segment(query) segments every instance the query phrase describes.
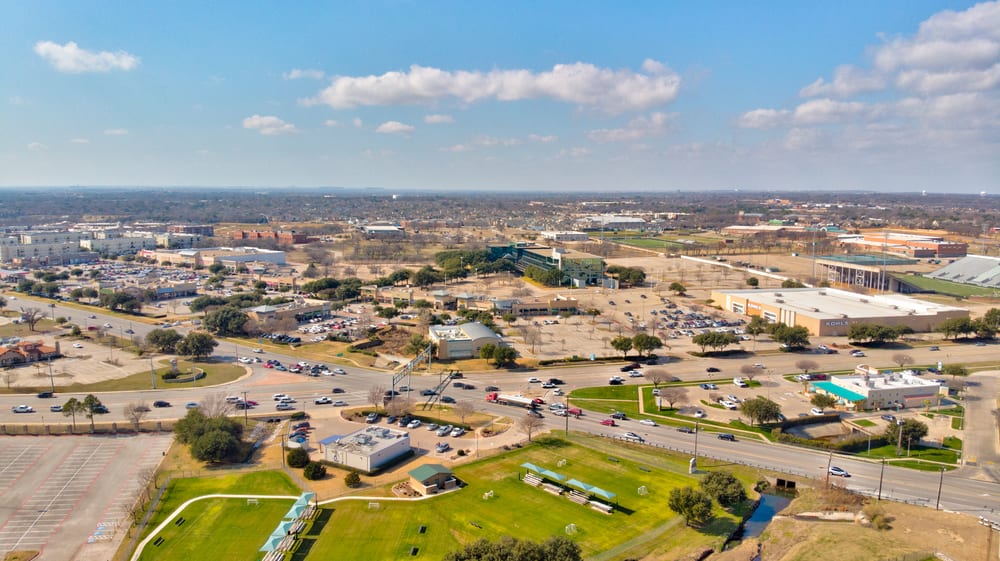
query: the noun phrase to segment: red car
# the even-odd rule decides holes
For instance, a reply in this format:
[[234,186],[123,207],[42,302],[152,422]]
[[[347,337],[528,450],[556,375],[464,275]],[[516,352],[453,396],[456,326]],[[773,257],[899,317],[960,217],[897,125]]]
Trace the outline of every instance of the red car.
[[269,369],[273,369],[274,367],[274,365],[270,363],[266,363],[262,366],[265,368]]
[[600,422],[601,425],[615,427],[613,426],[617,426],[615,421],[614,420],[609,418],[610,419],[605,419]]

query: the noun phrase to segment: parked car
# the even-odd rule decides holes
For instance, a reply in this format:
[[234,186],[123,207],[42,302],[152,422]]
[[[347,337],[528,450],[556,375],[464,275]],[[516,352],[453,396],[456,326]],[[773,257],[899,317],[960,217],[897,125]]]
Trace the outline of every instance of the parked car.
[[440,437],[448,435],[452,431],[454,427],[451,425],[444,425],[437,430],[435,434]]
[[438,424],[434,423],[430,423],[426,425],[426,429],[431,432],[435,432],[438,428],[440,428]]
[[810,409],[810,413],[817,416],[824,415],[825,413],[823,409],[817,408],[815,407]]
[[449,443],[447,442],[441,442],[436,445],[435,449],[437,453],[443,453],[448,451],[451,447]]
[[716,384],[712,383],[704,383],[699,385],[701,389],[710,390],[714,390],[718,389]]
[[890,414],[884,414],[886,415],[881,415],[881,419],[890,422],[895,423],[897,420],[895,416]]
[[419,419],[412,419],[406,426],[406,428],[413,429],[420,427],[422,423]]
[[455,427],[455,428],[451,430],[450,435],[452,437],[460,437],[465,434],[465,429],[461,427]]
[[706,416],[704,411],[700,409],[696,409],[698,410],[695,410],[694,415],[696,418],[703,418]]
[[72,346],[77,349],[82,349],[84,346],[80,343],[74,343]]
[[374,413],[369,413],[366,417],[366,423],[377,423],[379,419],[379,415],[380,414],[372,412]]

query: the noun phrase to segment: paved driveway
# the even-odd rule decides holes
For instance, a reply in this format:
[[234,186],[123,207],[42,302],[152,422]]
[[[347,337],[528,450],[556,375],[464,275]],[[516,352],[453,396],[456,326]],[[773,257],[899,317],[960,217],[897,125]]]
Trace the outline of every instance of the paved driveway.
[[969,385],[963,404],[966,409],[963,447],[966,463],[976,467],[973,477],[1000,482],[1000,452],[998,446],[997,420],[992,413],[997,406],[999,371],[978,372],[968,378]]

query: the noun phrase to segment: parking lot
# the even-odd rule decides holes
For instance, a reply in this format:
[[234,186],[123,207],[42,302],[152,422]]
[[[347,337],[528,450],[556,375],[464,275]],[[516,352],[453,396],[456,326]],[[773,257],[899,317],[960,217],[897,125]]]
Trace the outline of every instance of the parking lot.
[[138,475],[158,464],[173,437],[167,436],[96,437],[80,436],[6,438],[0,448],[0,525],[0,553],[16,550],[41,550],[40,560],[105,559],[110,557],[128,524],[128,515],[139,490]]

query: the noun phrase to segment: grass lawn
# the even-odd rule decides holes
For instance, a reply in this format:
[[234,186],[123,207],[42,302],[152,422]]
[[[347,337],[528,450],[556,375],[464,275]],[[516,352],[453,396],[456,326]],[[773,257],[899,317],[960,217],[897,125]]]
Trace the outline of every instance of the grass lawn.
[[929,278],[917,275],[906,275],[901,277],[907,282],[926,290],[930,290],[938,293],[961,297],[976,296],[988,296],[993,294],[993,289],[984,287],[963,284],[942,280]]
[[[736,517],[716,508],[716,520],[700,530],[687,529],[664,504],[671,488],[695,484],[695,478],[686,474],[687,460],[643,447],[632,446],[575,434],[572,443],[549,438],[530,446],[454,469],[457,477],[468,484],[463,490],[425,501],[402,503],[382,501],[380,510],[368,510],[368,500],[331,503],[330,528],[315,539],[303,561],[322,559],[410,559],[410,547],[419,547],[419,559],[439,559],[445,554],[481,537],[493,540],[505,534],[540,541],[552,535],[564,535],[567,524],[575,524],[578,532],[570,537],[580,544],[586,557],[603,559],[602,553],[614,550],[616,559],[628,554],[667,549],[675,542],[683,542],[687,552],[697,547],[719,547],[725,535],[737,525]],[[620,509],[610,516],[524,484],[519,479],[520,465],[526,461],[616,493]],[[649,494],[642,496],[636,492],[640,486],[646,486]],[[493,491],[493,499],[482,498],[487,491]],[[428,527],[424,534],[417,533],[420,525]],[[751,473],[743,472],[748,481],[754,479]]]
[[963,426],[963,418],[959,417],[952,417],[950,420],[951,428],[954,430],[962,430]]
[[856,425],[864,427],[871,427],[877,425],[874,422],[866,419],[856,420],[855,423]]
[[[169,367],[156,368],[157,383],[157,389],[176,389],[217,385],[232,381],[245,374],[244,366],[225,363],[196,362],[194,367],[206,370],[206,377],[195,382],[168,384],[162,380],[161,374],[171,371]],[[65,392],[93,392],[139,390],[147,390],[151,388],[151,379],[148,371],[138,373],[119,379],[109,380],[88,384],[76,383],[59,390]],[[178,369],[183,373],[190,372],[191,363],[187,361],[178,361]]]
[[[894,462],[893,465],[905,465],[908,467],[915,467],[917,459],[950,464],[955,464],[958,460],[958,453],[954,450],[947,448],[941,448],[921,447],[911,447],[909,451],[909,461]],[[882,447],[872,448],[870,452],[861,452],[857,455],[864,457],[875,458],[897,459],[896,447],[893,443]],[[903,448],[903,455],[907,454],[905,445]],[[935,470],[939,468],[933,466],[928,469]],[[926,466],[929,464],[920,464]]]
[[248,505],[246,499],[229,499],[214,498],[197,501],[189,506],[179,515],[186,521],[181,525],[169,524],[157,536],[165,539],[158,547],[149,542],[139,559],[162,561],[190,561],[196,559],[214,560],[219,559],[256,559],[260,548],[294,501],[290,500],[260,500],[258,505]]

